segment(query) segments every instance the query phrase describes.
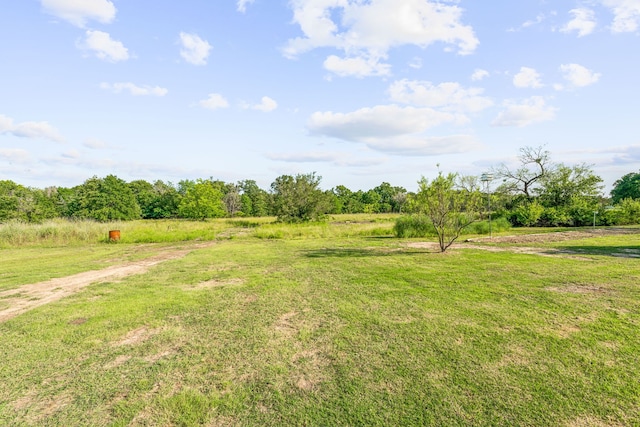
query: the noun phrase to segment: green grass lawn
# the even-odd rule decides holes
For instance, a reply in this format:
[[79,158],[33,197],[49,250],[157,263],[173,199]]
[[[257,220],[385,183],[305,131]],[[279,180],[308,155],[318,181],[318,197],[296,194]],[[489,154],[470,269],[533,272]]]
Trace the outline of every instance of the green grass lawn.
[[[136,425],[252,425],[621,426],[640,425],[640,260],[615,255],[625,248],[638,248],[637,234],[544,244],[554,248],[578,248],[581,257],[543,256],[467,248],[443,253],[406,247],[406,241],[382,236],[392,221],[308,227],[240,224],[250,231],[238,238],[221,238],[215,246],[196,250],[185,258],[160,264],[147,273],[114,282],[93,284],[71,297],[46,305],[0,324],[0,425]],[[46,274],[42,258],[60,258],[60,273],[95,267],[100,259],[140,256],[137,244],[97,245],[81,256],[77,247],[4,249],[0,285],[8,287],[6,256],[25,262],[16,270],[24,283]]]

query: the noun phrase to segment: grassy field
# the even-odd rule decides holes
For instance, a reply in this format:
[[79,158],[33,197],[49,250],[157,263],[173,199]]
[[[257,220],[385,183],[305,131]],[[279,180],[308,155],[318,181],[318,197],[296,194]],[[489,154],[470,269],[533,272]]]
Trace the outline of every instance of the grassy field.
[[600,426],[640,426],[640,261],[640,234],[632,233],[526,243],[541,253],[512,252],[513,243],[468,243],[443,254],[417,241],[391,238],[393,217],[334,217],[329,223],[298,226],[273,225],[270,220],[241,220],[200,223],[121,223],[123,239],[119,244],[106,244],[102,228],[91,242],[70,239],[63,244],[36,237],[0,248],[0,289],[18,289],[19,285],[147,257],[171,247],[188,247],[203,239],[215,239],[214,246],[195,248],[189,255],[154,266],[147,273],[89,286],[71,296],[0,323],[0,425],[183,426],[269,425]]

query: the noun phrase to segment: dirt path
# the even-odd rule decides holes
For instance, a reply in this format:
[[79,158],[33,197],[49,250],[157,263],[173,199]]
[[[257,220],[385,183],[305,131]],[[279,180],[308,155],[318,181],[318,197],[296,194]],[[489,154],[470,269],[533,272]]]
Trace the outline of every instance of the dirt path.
[[[495,243],[516,245],[566,241],[583,239],[602,236],[626,234],[640,234],[640,229],[614,228],[603,229],[555,232],[510,236],[482,237],[454,243],[451,248],[455,250],[465,248],[483,250],[493,252],[508,252],[553,257],[560,257],[584,260],[591,260],[581,252],[547,247],[512,246],[508,245],[495,246],[483,245],[477,243]],[[407,244],[407,247],[439,250],[438,244],[433,242],[414,242]],[[640,254],[634,250],[620,250],[621,252],[610,255],[630,258],[639,258]]]
[[182,258],[195,249],[211,246],[213,242],[191,246],[187,249],[182,248],[178,249],[174,248],[165,251],[159,254],[143,260],[108,267],[104,269],[84,272],[69,276],[32,284],[24,285],[18,288],[0,292],[0,301],[8,303],[9,307],[0,310],[0,323],[5,321],[37,307],[62,299],[77,292],[88,285],[98,282],[120,279],[129,276],[146,272],[151,267],[166,261]]

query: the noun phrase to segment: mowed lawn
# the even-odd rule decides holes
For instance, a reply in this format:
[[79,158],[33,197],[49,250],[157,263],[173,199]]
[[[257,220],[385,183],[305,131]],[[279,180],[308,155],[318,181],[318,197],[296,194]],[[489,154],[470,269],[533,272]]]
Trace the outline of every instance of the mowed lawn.
[[[72,296],[38,308],[0,324],[0,425],[182,426],[289,425],[579,426],[640,426],[640,259],[618,255],[639,249],[638,234],[543,244],[565,251],[551,256],[507,251],[495,252],[466,245],[443,254],[407,245],[408,241],[385,237],[256,238],[250,234],[193,251],[184,258],[159,264],[143,274],[87,287]],[[79,248],[5,248],[0,255],[20,263],[20,271],[30,271],[25,265],[32,258],[36,278],[48,250],[70,265],[74,258],[63,254]],[[130,258],[137,245],[122,243],[87,248],[113,260],[118,250]],[[87,262],[69,272],[96,267],[95,256],[85,256]]]

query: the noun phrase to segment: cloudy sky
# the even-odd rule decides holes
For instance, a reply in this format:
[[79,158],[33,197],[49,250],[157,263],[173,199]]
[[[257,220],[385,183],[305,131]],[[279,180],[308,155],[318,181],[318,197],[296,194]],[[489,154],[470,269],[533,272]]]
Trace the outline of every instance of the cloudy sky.
[[487,2],[464,0],[85,0],[18,0],[3,3],[0,15],[0,178],[35,187],[78,185],[91,176],[114,174],[128,181],[136,179],[178,181],[185,178],[254,179],[265,189],[279,175],[317,171],[325,189],[341,184],[353,189],[370,189],[384,181],[415,191],[420,176],[435,177],[438,163],[443,171],[478,175],[493,166],[514,162],[520,147],[545,145],[556,162],[592,164],[609,187],[619,176],[640,170],[640,0],[494,0]]

